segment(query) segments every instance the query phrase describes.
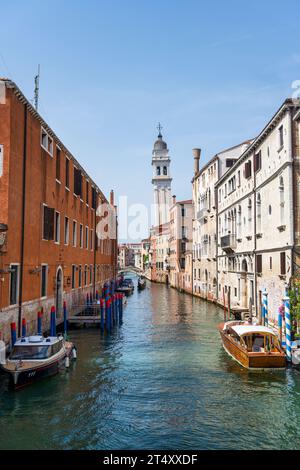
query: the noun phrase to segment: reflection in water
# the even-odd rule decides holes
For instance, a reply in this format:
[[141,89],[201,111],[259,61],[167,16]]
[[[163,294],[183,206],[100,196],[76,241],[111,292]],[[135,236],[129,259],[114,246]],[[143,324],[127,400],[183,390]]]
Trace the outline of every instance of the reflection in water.
[[300,374],[295,370],[262,372],[245,370],[230,358],[223,350],[217,329],[218,322],[222,320],[223,312],[213,305],[161,285],[149,284],[145,290],[130,297],[124,315],[124,324],[110,336],[104,336],[96,329],[72,330],[71,336],[78,348],[78,359],[75,366],[57,376],[16,393],[7,392],[5,381],[0,380],[0,448],[115,449],[119,448],[132,449],[136,448],[213,449],[298,448],[300,444],[297,425],[300,413]]

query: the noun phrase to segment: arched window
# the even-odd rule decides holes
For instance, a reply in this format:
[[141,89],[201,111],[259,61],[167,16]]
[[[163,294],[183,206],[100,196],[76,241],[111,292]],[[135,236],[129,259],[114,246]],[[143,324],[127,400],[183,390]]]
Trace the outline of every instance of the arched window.
[[282,176],[280,176],[279,183],[280,202],[280,221],[281,225],[284,225],[285,219],[285,204],[284,185],[284,181]]
[[161,170],[159,166],[156,168],[157,177],[158,176],[162,175],[161,174]]
[[237,234],[238,238],[241,238],[242,226],[242,214],[241,207],[239,204],[238,208],[237,217]]
[[163,175],[167,175],[167,168],[165,165],[163,168]]
[[252,202],[250,198],[248,200],[248,229],[250,233],[252,226]]
[[259,194],[257,194],[256,208],[257,218],[257,232],[260,233],[261,231],[261,195]]

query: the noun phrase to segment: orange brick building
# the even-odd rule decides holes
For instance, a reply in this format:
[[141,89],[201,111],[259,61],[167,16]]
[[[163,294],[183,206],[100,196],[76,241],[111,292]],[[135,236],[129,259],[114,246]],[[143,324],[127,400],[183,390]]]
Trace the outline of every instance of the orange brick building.
[[[58,322],[62,319],[62,304],[65,299],[69,309],[77,310],[85,300],[87,293],[94,293],[102,288],[103,284],[116,276],[117,260],[117,240],[108,229],[116,222],[116,211],[112,193],[108,209],[103,213],[101,204],[109,203],[99,188],[37,112],[14,83],[5,79],[0,79],[0,330],[5,340],[9,340],[9,328],[12,321],[17,323],[20,331],[21,318],[26,318],[28,331],[32,332],[36,330],[37,310],[44,309],[44,328],[48,327],[49,313],[52,305],[56,305]],[[114,215],[108,218],[108,213]]]

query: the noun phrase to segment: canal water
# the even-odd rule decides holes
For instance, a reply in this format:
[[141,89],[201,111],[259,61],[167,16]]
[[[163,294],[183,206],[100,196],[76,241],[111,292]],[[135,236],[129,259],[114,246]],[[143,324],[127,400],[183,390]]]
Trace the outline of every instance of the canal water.
[[2,379],[0,385],[0,449],[235,449],[296,449],[300,447],[300,373],[294,370],[261,372],[250,372],[243,369],[224,353],[216,326],[222,319],[222,311],[213,305],[161,285],[148,283],[146,290],[134,293],[128,300],[124,313],[124,324],[110,336],[103,336],[98,329],[71,330],[70,337],[78,347],[78,361],[70,370],[18,392],[9,392]]

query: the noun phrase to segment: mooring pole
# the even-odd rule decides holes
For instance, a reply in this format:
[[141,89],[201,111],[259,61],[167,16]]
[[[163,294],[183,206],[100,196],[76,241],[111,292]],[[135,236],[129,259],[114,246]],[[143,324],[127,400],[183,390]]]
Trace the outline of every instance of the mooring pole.
[[26,337],[26,319],[24,318],[22,318],[22,338]]
[[285,316],[286,336],[286,353],[288,361],[291,361],[292,356],[291,351],[291,345],[292,341],[291,340],[291,325],[290,306],[290,300],[289,296],[284,297],[285,307]]
[[38,335],[42,335],[42,312],[40,311],[38,311],[37,318],[37,333]]

